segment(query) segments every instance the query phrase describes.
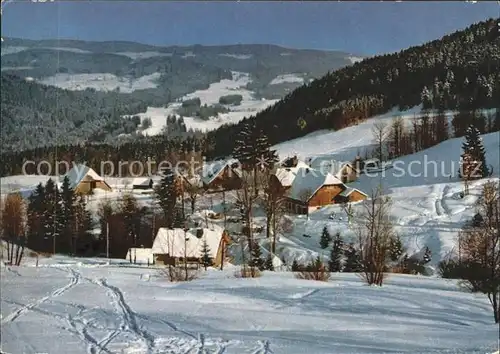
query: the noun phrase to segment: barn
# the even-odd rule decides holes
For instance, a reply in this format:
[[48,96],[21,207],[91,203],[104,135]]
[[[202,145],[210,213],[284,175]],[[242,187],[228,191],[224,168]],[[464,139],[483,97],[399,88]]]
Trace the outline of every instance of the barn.
[[299,168],[296,173],[294,180],[289,190],[285,194],[287,199],[285,204],[287,211],[299,214],[307,214],[312,208],[316,208],[334,203],[334,198],[347,188],[338,178],[329,173],[322,173],[321,171],[308,168]]
[[347,203],[356,202],[364,200],[368,198],[368,195],[357,189],[348,187],[340,193],[335,197],[335,203]]

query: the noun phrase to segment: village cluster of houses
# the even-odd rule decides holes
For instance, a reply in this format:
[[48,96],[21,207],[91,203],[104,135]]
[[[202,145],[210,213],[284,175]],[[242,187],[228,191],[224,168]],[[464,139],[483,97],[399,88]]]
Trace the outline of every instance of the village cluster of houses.
[[[301,161],[296,157],[290,157],[280,163],[271,171],[269,184],[283,195],[286,212],[297,214],[307,214],[311,211],[330,204],[357,202],[368,198],[364,192],[345,185],[357,179],[359,172],[351,163],[345,163],[328,166],[327,170],[316,167],[312,160],[307,163]],[[229,236],[226,231],[215,226],[211,228],[181,229],[170,229],[160,228],[151,249],[131,249],[127,257],[135,261],[140,258],[141,262],[173,264],[187,255],[188,260],[201,259],[202,242],[206,242],[210,251],[210,256],[216,266],[223,262],[225,248],[230,240]],[[178,188],[183,192],[188,188],[194,186],[201,188],[207,193],[214,193],[240,189],[243,183],[241,165],[234,159],[216,161],[205,165],[194,175],[189,175],[180,171],[173,171]],[[66,175],[69,179],[70,185],[77,193],[85,194],[91,194],[97,189],[105,191],[112,191],[111,186],[89,166],[78,165],[73,167]],[[132,180],[132,190],[151,190],[161,181],[161,175],[152,177],[136,178]]]
[[[306,163],[294,156],[286,159],[278,164],[272,171],[269,182],[275,190],[280,191],[285,199],[285,205],[288,212],[299,214],[306,214],[310,211],[327,205],[354,202],[366,199],[368,195],[357,189],[349,187],[345,184],[355,181],[359,175],[357,168],[351,163],[330,163],[329,165],[321,164],[317,160]],[[189,175],[183,171],[173,171],[175,182],[181,192],[185,192],[188,188],[194,186],[202,189],[207,193],[214,193],[241,189],[243,184],[241,166],[237,160],[232,158],[227,160],[220,160],[205,165],[193,175]],[[111,186],[91,168],[86,166],[76,166],[68,172],[71,187],[78,193],[87,194],[91,193],[96,189],[111,191]],[[161,181],[161,175],[150,177],[133,178],[132,185],[132,190],[151,190]]]

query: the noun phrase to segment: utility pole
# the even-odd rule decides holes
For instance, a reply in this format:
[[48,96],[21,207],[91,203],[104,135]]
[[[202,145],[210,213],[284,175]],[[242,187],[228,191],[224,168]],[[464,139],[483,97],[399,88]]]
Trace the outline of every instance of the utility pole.
[[109,262],[109,222],[106,222],[106,254]]
[[224,229],[222,236],[222,240],[221,260],[220,270],[222,271],[223,269],[225,254],[225,249],[226,245],[225,238],[226,234],[226,230]]

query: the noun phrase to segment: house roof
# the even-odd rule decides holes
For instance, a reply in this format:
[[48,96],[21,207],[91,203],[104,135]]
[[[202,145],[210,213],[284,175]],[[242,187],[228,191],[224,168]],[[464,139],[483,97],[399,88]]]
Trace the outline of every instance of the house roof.
[[[238,164],[239,167],[239,161],[236,159],[231,159],[227,160],[223,160],[215,161],[209,164],[205,164],[202,169],[201,174],[201,179],[204,184],[210,184],[224,169],[227,166],[231,167],[234,164]],[[237,169],[233,168],[233,171],[240,176],[240,172],[238,167]]]
[[[152,179],[153,178],[144,177],[140,177],[138,178],[134,178],[132,181],[132,185],[145,185],[143,186],[149,185],[149,184]],[[153,182],[154,184],[154,179]]]
[[347,166],[351,167],[352,169],[356,170],[352,164],[348,162],[344,162],[335,160],[325,157],[317,157],[312,159],[311,160],[311,167],[322,171],[331,173],[338,178],[342,178],[342,169]]
[[85,165],[81,164],[77,164],[67,172],[68,173],[59,180],[61,184],[66,176],[69,178],[70,188],[76,188],[84,179],[92,181],[104,181],[104,179],[100,176],[91,168]]
[[347,197],[353,192],[356,191],[363,195],[368,197],[369,196],[365,193],[357,189],[349,187],[345,187],[347,188],[339,194],[340,196]]
[[[322,187],[328,185],[344,185],[341,181],[330,173],[324,173],[318,170],[315,170],[311,168],[299,168],[296,173],[296,175],[289,192],[287,197],[297,200],[307,201],[312,198],[317,191]],[[303,200],[304,194],[308,193],[307,200]]]
[[[184,257],[185,253],[189,257],[196,257],[198,258],[203,256],[202,252],[203,240],[206,240],[209,250],[210,257],[215,259],[224,231],[221,227],[214,225],[210,228],[193,228],[186,231],[183,229],[178,228],[174,229],[160,228],[153,243],[152,250],[152,254],[167,254],[173,257]],[[203,230],[203,234],[199,239],[197,236],[197,230]]]
[[297,167],[286,168],[282,167],[277,169],[275,173],[274,174],[276,177],[280,182],[283,187],[287,187],[291,186],[295,178],[297,171],[301,168],[309,168],[309,166],[305,163],[299,160],[296,166]]

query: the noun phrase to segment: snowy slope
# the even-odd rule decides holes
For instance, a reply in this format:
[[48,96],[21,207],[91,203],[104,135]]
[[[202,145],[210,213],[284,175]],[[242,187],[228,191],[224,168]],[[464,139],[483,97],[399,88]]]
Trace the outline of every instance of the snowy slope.
[[[458,177],[459,160],[463,138],[449,140],[421,152],[400,158],[392,163],[396,166],[378,175],[361,175],[359,180],[348,185],[370,194],[381,182],[385,194],[392,199],[393,221],[396,227],[410,253],[418,252],[427,245],[433,253],[433,259],[431,264],[435,264],[449,253],[453,247],[457,233],[463,222],[474,216],[474,204],[486,179],[473,182],[470,188],[470,195],[462,199],[458,198],[463,186]],[[406,112],[393,111],[385,115],[375,117],[358,125],[333,132],[318,132],[274,146],[282,158],[295,154],[304,159],[310,157],[319,157],[336,161],[350,161],[365,149],[373,146],[372,127],[377,122],[384,121],[388,123],[396,116],[400,116],[408,122],[415,116],[420,114],[420,108],[416,107]],[[281,250],[290,259],[298,257],[304,260],[323,252],[319,246],[319,240],[323,227],[327,226],[331,233],[339,231],[347,238],[353,237],[353,231],[349,227],[345,213],[337,206],[328,206],[312,213],[308,220],[304,217],[296,217],[293,232],[282,239]],[[487,163],[493,170],[492,180],[498,180],[500,167],[500,132],[483,135]],[[339,216],[332,220],[328,217],[334,212]],[[359,212],[362,206],[354,206],[355,211]],[[449,118],[454,112],[447,112]],[[312,235],[306,239],[303,234]]]
[[298,280],[290,273],[266,273],[259,279],[235,279],[231,268],[223,272],[213,270],[202,274],[202,278],[186,283],[170,283],[155,269],[114,264],[97,266],[92,260],[44,259],[39,268],[27,266],[2,270],[1,327],[2,351],[6,353],[48,353],[52,354],[121,353],[147,354],[160,353],[218,353],[233,354],[256,353],[291,354],[408,353],[419,354],[446,353],[470,353],[485,354],[495,350],[497,333],[486,297],[477,296],[459,291],[453,282],[413,276],[392,276],[382,288],[367,287],[353,274],[338,274],[328,283]]
[[[390,125],[393,119],[400,116],[409,127],[413,118],[419,117],[423,115],[421,104],[405,111],[401,111],[395,108],[385,114],[372,117],[365,121],[353,126],[336,131],[328,130],[319,130],[302,137],[284,142],[273,146],[282,159],[291,156],[296,155],[303,159],[315,156],[330,157],[338,161],[352,161],[354,157],[358,154],[362,155],[366,148],[370,149],[374,147],[373,126],[378,123],[385,123]],[[445,115],[450,122],[453,116],[457,111],[445,111]],[[488,115],[496,113],[494,108],[487,110],[482,110],[483,114]],[[430,118],[438,113],[430,111],[426,113]]]
[[[231,112],[220,114],[216,117],[212,117],[208,120],[204,120],[194,117],[183,117],[187,128],[198,129],[203,131],[214,130],[226,123],[236,123],[244,118],[255,114],[260,111],[277,102],[279,100],[263,100],[255,99],[252,91],[247,90],[245,87],[251,80],[248,73],[234,72],[232,80],[224,79],[218,82],[212,84],[205,90],[199,90],[186,95],[179,100],[180,101],[196,98],[200,99],[202,105],[209,105],[217,104],[221,96],[238,94],[242,96],[242,103],[238,106],[228,106]],[[166,108],[148,107],[146,112],[138,114],[142,119],[146,117],[151,118],[152,126],[141,133],[151,136],[159,134],[166,123],[167,116],[175,114],[181,103],[170,103]]]

